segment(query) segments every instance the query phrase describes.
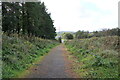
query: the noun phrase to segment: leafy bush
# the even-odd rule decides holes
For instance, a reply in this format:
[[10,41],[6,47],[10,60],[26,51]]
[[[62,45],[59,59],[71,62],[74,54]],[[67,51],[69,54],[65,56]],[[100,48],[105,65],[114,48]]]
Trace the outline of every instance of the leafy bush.
[[73,37],[74,39],[73,34],[69,33],[66,33],[63,35],[64,39],[70,40],[68,39],[73,39]]

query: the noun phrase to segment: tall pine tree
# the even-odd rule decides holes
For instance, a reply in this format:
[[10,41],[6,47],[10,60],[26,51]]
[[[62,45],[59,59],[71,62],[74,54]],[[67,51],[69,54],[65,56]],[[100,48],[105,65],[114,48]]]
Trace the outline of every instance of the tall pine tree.
[[2,23],[3,29],[1,29],[5,32],[6,32],[10,34],[10,33],[27,34],[29,36],[34,36],[32,35],[39,37],[49,39],[55,39],[56,34],[55,29],[53,24],[53,20],[51,18],[50,13],[48,13],[45,5],[43,4],[45,3],[37,2],[27,2],[23,3],[17,2],[3,2],[2,5],[2,21],[3,25]]

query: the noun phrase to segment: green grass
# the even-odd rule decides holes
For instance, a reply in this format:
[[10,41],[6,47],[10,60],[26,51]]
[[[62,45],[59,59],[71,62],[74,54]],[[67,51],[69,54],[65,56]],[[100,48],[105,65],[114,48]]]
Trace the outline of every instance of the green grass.
[[4,34],[3,33],[2,50],[2,58],[3,64],[2,69],[3,67],[2,76],[4,78],[15,78],[19,76],[20,74],[21,73],[28,69],[38,58],[42,57],[47,53],[51,50],[50,49],[59,44],[57,41],[44,39],[39,38],[35,37],[30,37],[30,38],[26,36],[22,36],[18,37],[17,34],[13,34],[9,36],[8,36]]
[[118,42],[118,38],[120,37],[114,36],[111,36],[107,37],[95,37],[87,39],[83,39],[77,40],[67,41],[65,44],[68,49],[72,54],[74,56],[78,59],[76,59],[77,61],[75,62],[78,62],[83,65],[79,65],[75,66],[75,71],[81,76],[79,77],[88,78],[118,78],[119,73],[118,72],[118,58],[119,60],[118,53],[120,45],[119,47]]

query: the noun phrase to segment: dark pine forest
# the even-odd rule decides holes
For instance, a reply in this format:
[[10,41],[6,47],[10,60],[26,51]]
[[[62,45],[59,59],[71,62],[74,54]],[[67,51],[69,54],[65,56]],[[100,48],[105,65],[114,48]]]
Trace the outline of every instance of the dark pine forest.
[[54,28],[53,21],[51,18],[51,14],[47,12],[47,9],[45,5],[44,6],[44,1],[43,3],[41,2],[27,2],[23,3],[17,2],[3,2],[2,5],[2,24],[3,28],[1,29],[5,32],[3,33],[8,33],[8,35],[12,33],[22,34],[30,36],[31,36],[35,35],[34,36],[43,38],[48,39],[54,39],[56,35],[55,31],[56,29]]

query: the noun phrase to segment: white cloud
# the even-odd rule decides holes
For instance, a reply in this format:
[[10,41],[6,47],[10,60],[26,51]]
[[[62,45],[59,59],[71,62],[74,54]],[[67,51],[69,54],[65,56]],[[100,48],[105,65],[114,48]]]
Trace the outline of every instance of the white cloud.
[[47,6],[48,10],[51,14],[52,19],[54,20],[54,24],[57,29],[59,29],[59,26],[61,31],[70,31],[87,30],[91,31],[96,30],[98,30],[102,28],[113,28],[118,26],[118,20],[117,22],[118,14],[118,1],[120,0],[41,0],[44,1],[46,6]]

